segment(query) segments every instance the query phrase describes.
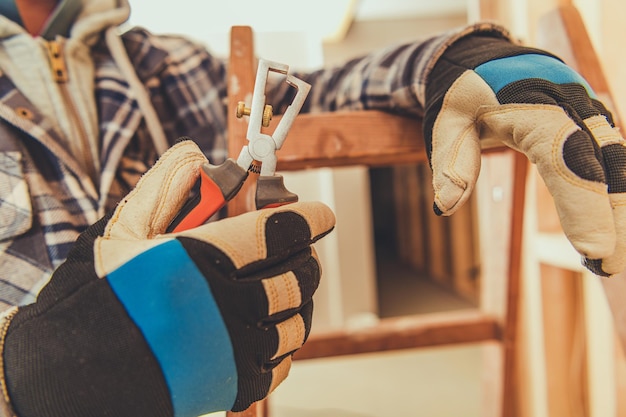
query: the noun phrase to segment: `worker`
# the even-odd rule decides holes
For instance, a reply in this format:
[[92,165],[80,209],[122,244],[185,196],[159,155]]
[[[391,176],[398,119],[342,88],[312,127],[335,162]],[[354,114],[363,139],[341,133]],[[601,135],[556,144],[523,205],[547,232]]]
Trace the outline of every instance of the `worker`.
[[[226,155],[226,62],[185,37],[155,35],[141,28],[120,29],[131,13],[127,0],[0,0],[0,222],[0,292],[3,312],[0,339],[1,416],[33,417],[140,416],[192,417],[220,410],[242,410],[268,395],[287,375],[293,353],[304,344],[311,326],[312,298],[320,278],[320,266],[312,244],[334,229],[334,214],[321,202],[300,202],[219,220],[177,233],[166,233],[167,226],[184,203],[203,164],[224,162]],[[351,109],[377,109],[423,118],[424,134],[434,177],[435,212],[450,215],[470,196],[479,170],[480,142],[494,138],[524,153],[536,165],[555,201],[565,233],[593,272],[605,277],[624,270],[626,161],[623,141],[609,113],[584,80],[552,54],[519,45],[502,26],[480,22],[405,45],[385,48],[335,68],[293,74],[313,85],[303,112]],[[290,101],[284,82],[267,93],[279,113]]]

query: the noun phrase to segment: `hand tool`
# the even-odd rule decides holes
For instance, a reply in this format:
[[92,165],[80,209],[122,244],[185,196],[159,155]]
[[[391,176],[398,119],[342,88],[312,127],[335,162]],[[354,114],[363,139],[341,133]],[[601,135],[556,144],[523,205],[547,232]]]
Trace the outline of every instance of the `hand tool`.
[[[244,102],[237,103],[237,117],[250,116],[247,132],[248,145],[243,147],[237,159],[229,158],[221,165],[204,164],[201,170],[199,180],[194,187],[196,191],[194,197],[190,198],[170,224],[166,232],[178,232],[202,225],[239,192],[250,172],[258,173],[255,201],[257,209],[278,206],[298,201],[298,196],[284,187],[283,177],[275,173],[277,161],[276,151],[282,147],[291,126],[302,107],[310,89],[310,85],[290,74],[288,65],[260,59],[258,65],[252,99],[251,107],[247,108]],[[285,82],[298,91],[271,135],[262,132],[262,127],[268,127],[273,114],[272,106],[266,104],[265,90],[270,71],[285,75]]]

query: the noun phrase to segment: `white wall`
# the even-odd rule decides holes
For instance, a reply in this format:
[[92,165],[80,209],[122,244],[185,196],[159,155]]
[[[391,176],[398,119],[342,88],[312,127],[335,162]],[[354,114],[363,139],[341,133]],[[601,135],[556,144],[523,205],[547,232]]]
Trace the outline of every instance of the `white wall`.
[[[131,8],[131,24],[143,26],[157,33],[170,33],[183,34],[204,42],[208,45],[210,50],[219,55],[226,56],[228,52],[228,33],[232,25],[251,25],[258,34],[273,33],[284,33],[283,39],[273,49],[277,50],[286,49],[281,46],[282,42],[289,43],[292,35],[297,33],[299,39],[306,37],[320,45],[323,38],[333,35],[335,30],[339,27],[352,2],[351,0],[318,0],[315,7],[303,8],[301,3],[288,0],[268,0],[264,1],[246,0],[233,1],[211,0],[179,0],[172,2],[161,0],[130,0]],[[299,62],[289,62],[295,65],[320,65],[319,57],[314,54],[303,59],[298,57]],[[287,48],[293,53],[297,49]],[[273,41],[279,40],[278,36]]]

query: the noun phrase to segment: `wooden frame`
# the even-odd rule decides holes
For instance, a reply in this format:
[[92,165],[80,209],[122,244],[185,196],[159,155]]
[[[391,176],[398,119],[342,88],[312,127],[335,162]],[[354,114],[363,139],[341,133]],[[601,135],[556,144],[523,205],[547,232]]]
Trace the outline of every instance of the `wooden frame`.
[[[494,314],[479,309],[384,319],[376,326],[359,330],[313,333],[305,345],[294,357],[299,360],[402,349],[494,341],[500,342],[502,363],[500,368],[503,385],[502,394],[497,400],[500,415],[511,417],[515,415],[514,397],[516,329],[517,318],[521,239],[527,159],[515,152],[513,195],[509,249],[509,261],[506,296],[507,311],[503,320]],[[290,170],[318,167],[357,165],[375,166],[427,161],[423,140],[419,137],[421,130],[421,121],[375,111],[358,111],[299,115],[289,133],[299,141],[287,141],[279,153],[278,170]],[[229,67],[229,109],[235,109],[238,102],[251,97],[254,82],[255,62],[252,30],[248,27],[233,27],[231,35],[231,55]],[[245,143],[247,124],[232,111],[228,114],[229,130],[229,150],[231,155],[236,155]],[[235,215],[251,209],[250,193],[253,188],[253,181],[248,181],[248,190],[244,190],[229,205],[229,215]],[[268,408],[261,401],[242,413],[229,413],[230,416],[265,416]],[[502,147],[496,147],[488,152],[514,152]]]

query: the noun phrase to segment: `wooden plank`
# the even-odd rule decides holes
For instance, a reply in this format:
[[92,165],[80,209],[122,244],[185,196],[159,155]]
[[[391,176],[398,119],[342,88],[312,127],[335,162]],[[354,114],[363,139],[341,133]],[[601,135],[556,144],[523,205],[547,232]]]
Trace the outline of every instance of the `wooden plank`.
[[[448,235],[449,218],[435,215],[432,208],[434,201],[433,193],[431,191],[426,197],[425,205],[428,209],[424,211],[424,220],[426,264],[426,272],[427,278],[447,288],[452,288],[450,258],[450,251],[448,243]],[[423,172],[422,187],[432,190],[432,173],[429,169]]]
[[426,269],[424,229],[423,220],[424,204],[422,200],[422,186],[420,182],[420,171],[423,167],[419,164],[410,164],[391,167],[393,181],[392,186],[394,191],[393,198],[395,209],[395,227],[397,239],[397,251],[399,259],[413,270],[423,274]]
[[571,47],[572,61],[567,63],[577,70],[589,83],[602,101],[610,108],[614,108],[613,101],[611,97],[609,86],[604,74],[601,64],[581,16],[577,9],[572,6],[559,8],[558,12]]
[[475,303],[479,302],[478,279],[479,262],[477,255],[476,234],[477,236],[475,217],[475,194],[470,199],[470,200],[453,215],[449,217],[448,239],[450,251],[449,261],[451,268],[451,280],[454,291],[463,297]]
[[504,351],[503,380],[503,416],[518,416],[518,400],[517,382],[518,376],[517,367],[519,343],[518,330],[521,291],[520,287],[523,238],[526,181],[529,162],[525,156],[516,152],[514,156],[512,190],[511,216],[508,255],[509,259],[507,275],[508,274],[506,298],[506,315],[504,321],[503,346]]
[[427,199],[426,196],[432,194],[432,186],[423,182],[424,172],[430,172],[430,167],[425,163],[421,163],[412,165],[413,169],[407,182],[405,193],[407,194],[409,203],[409,221],[408,225],[409,233],[409,239],[408,244],[410,248],[409,259],[409,264],[417,273],[424,274],[426,270],[426,242],[425,238],[426,232],[424,219],[426,215],[432,211],[432,207],[426,203]]
[[395,232],[395,249],[397,257],[404,264],[408,263],[410,256],[410,232],[407,225],[410,214],[410,204],[407,199],[407,175],[411,165],[404,165],[391,167],[391,184],[392,194],[391,198],[393,207],[394,221],[393,229]]
[[617,338],[626,350],[626,304],[624,301],[626,298],[626,271],[609,279],[601,279],[602,284],[611,310],[615,326]]
[[294,355],[294,359],[307,359],[358,354],[463,343],[470,343],[491,340],[498,340],[501,336],[501,329],[496,318],[476,310],[459,310],[447,312],[382,319],[376,326],[354,329],[345,329],[314,333],[300,350]]
[[540,30],[537,36],[537,46],[548,50],[556,54],[561,58],[571,67],[581,74],[589,83],[600,99],[613,113],[617,126],[619,123],[612,95],[599,58],[592,43],[581,16],[577,9],[571,5],[565,5],[544,15],[540,20],[538,25]]
[[515,417],[517,414],[503,414],[503,410],[505,406],[504,395],[504,389],[502,376],[504,375],[504,347],[502,343],[494,342],[486,342],[483,347],[482,358],[483,365],[481,383],[482,381],[482,408],[481,417]]
[[584,327],[582,323],[583,316],[581,277],[579,273],[547,265],[541,265],[543,301],[545,339],[547,390],[548,388],[548,416],[573,416],[578,415],[585,416],[589,413],[586,386],[585,336]]
[[626,417],[626,397],[624,394],[626,391],[626,355],[624,351],[622,343],[616,338],[615,341],[615,358],[616,370],[615,368],[616,386],[614,392],[617,400],[616,409],[616,417]]
[[[483,155],[481,159],[481,173],[475,191],[477,198],[477,207],[480,262],[480,274],[481,308],[504,319],[506,315],[506,295],[508,280],[503,279],[509,272],[510,239],[513,204],[513,197],[515,193],[512,170],[515,152],[511,152],[488,155]],[[497,255],[493,252],[497,249]]]
[[[236,118],[237,103],[242,100],[250,106],[256,71],[256,62],[254,58],[254,47],[252,29],[246,26],[236,26],[231,29],[230,59],[227,76],[228,88],[228,112],[227,116],[228,132],[228,153],[230,157],[237,158],[243,146],[247,144],[247,120],[243,118]],[[254,192],[256,188],[256,176],[251,174],[240,191],[228,204],[227,208],[229,217],[255,209]]]
[[[306,114],[300,114],[294,121],[284,145],[277,153],[279,170],[292,170],[308,168],[350,165],[358,165],[379,166],[427,161],[422,134],[421,121],[373,110],[353,112],[333,112]],[[268,130],[280,121],[281,116],[275,116]]]
[[[308,168],[329,167],[352,165],[381,166],[428,162],[422,131],[422,125],[420,120],[374,110],[344,111],[300,114],[295,120],[281,149],[277,152],[278,162],[278,170],[288,171]],[[497,152],[505,148],[501,143],[485,141],[481,143],[484,153]],[[278,115],[273,118],[265,133],[271,134],[273,127],[280,122],[282,116]]]
[[479,13],[481,19],[490,20],[495,20],[500,21],[502,18],[503,10],[503,6],[501,1],[493,0],[479,0],[478,4],[479,6]]
[[616,383],[616,340],[612,317],[601,282],[602,278],[598,277],[583,269],[581,278],[583,317],[585,332],[586,383],[589,407],[589,417],[615,416],[617,411],[615,391]]
[[228,417],[265,417],[269,416],[269,406],[267,401],[264,400],[254,403],[247,409],[243,411],[239,412],[227,412],[226,415]]
[[[247,121],[236,118],[236,108],[239,101],[249,100],[253,91],[256,68],[256,63],[254,59],[254,47],[251,27],[241,26],[232,27],[230,50],[231,50],[228,77],[228,111],[227,119],[229,136],[228,151],[230,156],[236,158],[246,142]],[[254,176],[250,176],[237,196],[226,206],[230,217],[253,209],[254,204],[250,197],[255,189]],[[239,413],[227,412],[226,417],[263,417],[267,415],[267,405],[265,401],[261,401],[252,405],[246,410]]]

